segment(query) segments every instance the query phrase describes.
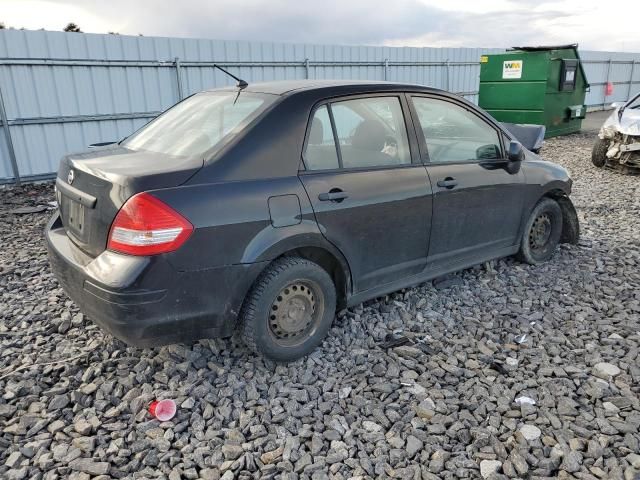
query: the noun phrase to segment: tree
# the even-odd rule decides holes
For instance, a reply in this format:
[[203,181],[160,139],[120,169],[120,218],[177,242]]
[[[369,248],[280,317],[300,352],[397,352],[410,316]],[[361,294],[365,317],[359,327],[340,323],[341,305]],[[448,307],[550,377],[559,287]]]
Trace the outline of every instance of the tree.
[[65,32],[76,32],[80,33],[83,31],[81,31],[79,26],[72,22],[68,24],[64,29]]
[[4,29],[6,28],[4,23],[2,22],[0,22],[0,30]]

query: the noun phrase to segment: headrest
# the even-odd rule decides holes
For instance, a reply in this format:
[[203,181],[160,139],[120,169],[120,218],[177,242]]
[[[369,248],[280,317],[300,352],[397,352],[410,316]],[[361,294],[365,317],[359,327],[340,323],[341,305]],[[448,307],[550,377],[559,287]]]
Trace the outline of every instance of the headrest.
[[386,132],[383,125],[379,121],[373,120],[365,120],[357,126],[352,139],[352,146],[356,148],[379,152],[384,148]]

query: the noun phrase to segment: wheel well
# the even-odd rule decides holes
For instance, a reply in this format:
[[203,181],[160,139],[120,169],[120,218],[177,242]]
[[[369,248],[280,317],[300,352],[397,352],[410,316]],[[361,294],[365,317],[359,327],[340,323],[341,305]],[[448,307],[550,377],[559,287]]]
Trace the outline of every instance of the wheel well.
[[298,256],[304,258],[317,264],[325,270],[331,277],[336,287],[337,301],[338,308],[341,309],[346,307],[347,298],[351,283],[349,272],[345,270],[340,261],[330,252],[320,247],[301,247],[289,251],[280,256]]
[[579,241],[580,233],[579,222],[576,210],[566,193],[560,189],[553,189],[543,195],[543,198],[547,197],[556,201],[562,210],[563,222],[561,238],[559,243],[568,243],[576,245]]
[[556,200],[559,198],[567,196],[566,195],[566,194],[563,190],[559,189],[554,189],[547,192],[543,195],[543,197],[547,197]]

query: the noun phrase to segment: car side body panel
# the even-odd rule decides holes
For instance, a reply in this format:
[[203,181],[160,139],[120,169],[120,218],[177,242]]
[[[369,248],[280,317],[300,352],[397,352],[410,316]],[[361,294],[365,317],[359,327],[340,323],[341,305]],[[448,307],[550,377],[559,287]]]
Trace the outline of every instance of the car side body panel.
[[[269,249],[269,241],[265,242],[266,236],[273,242],[306,229],[319,233],[308,198],[297,176],[208,184],[199,184],[155,191],[151,193],[188,218],[195,228],[194,232],[181,249],[167,255],[168,259],[177,269],[186,271],[230,265],[257,262],[270,258],[264,255],[264,250]],[[299,214],[296,222],[288,226],[274,227],[270,209],[270,199],[285,196],[295,197],[299,203]]]
[[[426,171],[422,165],[410,165],[403,168],[387,170],[383,169],[347,172],[317,172],[300,175],[315,209],[316,219],[324,236],[343,253],[348,260],[353,276],[354,291],[363,291],[379,284],[421,272],[426,266],[431,220],[431,189]],[[321,194],[339,189],[349,196],[338,202],[318,200]]]
[[[485,250],[498,249],[512,246],[518,243],[523,206],[521,191],[523,176],[521,172],[510,173],[505,170],[506,162],[498,162],[446,164],[435,165],[427,167],[433,182],[434,194],[434,215],[432,239],[429,250],[429,260],[432,267],[442,266],[452,262],[456,263],[462,258],[472,261]],[[438,182],[447,178],[455,178],[458,183],[452,190],[438,186]]]
[[[445,263],[428,262],[435,190],[430,179],[428,158],[416,155],[411,166],[372,173],[373,187],[364,180],[344,204],[336,206],[338,224],[348,227],[354,221],[357,233],[350,244],[347,236],[327,236],[328,222],[324,217],[329,201],[314,209],[319,194],[341,180],[338,174],[304,172],[302,160],[305,136],[313,109],[320,102],[351,95],[410,92],[440,96],[464,104],[508,137],[512,137],[499,124],[475,106],[451,94],[424,87],[386,83],[319,83],[315,87],[298,84],[253,85],[246,90],[281,96],[244,131],[209,158],[200,159],[202,166],[183,173],[173,187],[155,183],[145,190],[188,219],[195,226],[192,234],[180,249],[155,257],[131,257],[106,250],[96,255],[80,250],[69,238],[60,218],[53,218],[46,232],[52,265],[66,292],[103,327],[130,344],[147,346],[200,337],[228,335],[255,280],[274,259],[291,252],[298,254],[306,249],[334,260],[344,278],[344,303],[351,305],[485,261],[517,253],[519,236],[507,231],[491,248],[479,248],[471,255],[452,255]],[[576,243],[579,233],[575,211],[568,197],[572,187],[567,171],[528,152],[520,165],[495,165],[504,184],[516,178],[522,214],[519,225],[520,233],[531,209],[543,195],[553,195],[572,219],[563,238]],[[411,148],[417,150],[419,143],[413,118],[405,116]],[[505,215],[497,198],[494,227],[500,228],[498,217]],[[375,222],[385,208],[393,223]],[[472,190],[480,186],[470,175],[467,179]],[[75,184],[83,188],[82,169]],[[69,167],[64,164],[59,175],[67,175]],[[369,248],[368,241],[375,241],[376,249]],[[400,173],[421,172],[411,177]],[[397,184],[404,177],[409,183]],[[512,196],[501,201],[513,202]],[[385,178],[391,186],[385,189]]]

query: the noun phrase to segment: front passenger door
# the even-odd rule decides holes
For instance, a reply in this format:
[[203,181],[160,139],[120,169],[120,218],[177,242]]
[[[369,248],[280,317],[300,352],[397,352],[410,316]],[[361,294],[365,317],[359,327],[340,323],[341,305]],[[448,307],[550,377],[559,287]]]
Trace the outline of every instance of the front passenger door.
[[445,268],[462,264],[467,265],[493,257],[508,255],[519,240],[519,231],[523,207],[522,184],[524,179],[521,172],[509,173],[499,130],[469,106],[444,97],[413,95],[412,101],[421,148],[432,184],[434,195],[432,230],[428,259],[430,268]]

